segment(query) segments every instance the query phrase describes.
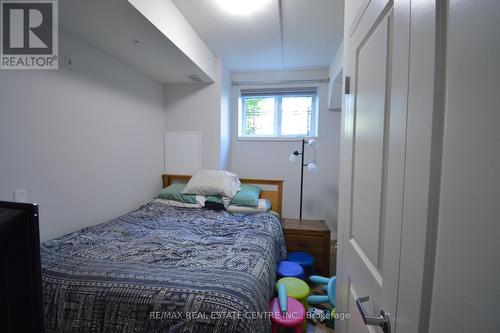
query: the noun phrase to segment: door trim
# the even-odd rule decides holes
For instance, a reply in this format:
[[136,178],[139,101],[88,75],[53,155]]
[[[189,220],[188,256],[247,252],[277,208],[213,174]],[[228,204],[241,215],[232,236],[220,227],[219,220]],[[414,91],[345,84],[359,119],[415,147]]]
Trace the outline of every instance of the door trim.
[[434,272],[434,260],[436,244],[441,175],[442,143],[444,131],[444,111],[446,60],[446,19],[447,1],[434,1],[424,2],[405,0],[411,4],[409,90],[408,99],[408,121],[418,125],[418,129],[412,125],[408,127],[407,138],[404,201],[413,204],[404,206],[401,245],[401,251],[396,332],[428,332],[431,309],[432,287]]

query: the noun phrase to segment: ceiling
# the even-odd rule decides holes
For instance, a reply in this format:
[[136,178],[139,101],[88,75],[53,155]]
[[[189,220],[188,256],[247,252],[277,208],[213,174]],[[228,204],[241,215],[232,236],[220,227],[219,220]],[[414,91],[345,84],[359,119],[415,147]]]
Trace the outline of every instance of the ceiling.
[[[329,67],[343,36],[344,0],[282,0],[282,31],[280,21],[279,0],[268,0],[263,8],[247,16],[233,15],[225,11],[216,0],[173,0],[173,2],[190,23],[214,54],[222,58],[230,70],[300,69]],[[280,34],[283,33],[283,43]]]
[[133,7],[128,1],[122,0],[67,0],[59,2],[59,19],[60,25],[63,29],[80,37],[124,62],[138,69],[152,78],[164,83],[191,83],[190,75],[195,75],[204,82],[212,82],[210,78],[173,43],[159,30]]

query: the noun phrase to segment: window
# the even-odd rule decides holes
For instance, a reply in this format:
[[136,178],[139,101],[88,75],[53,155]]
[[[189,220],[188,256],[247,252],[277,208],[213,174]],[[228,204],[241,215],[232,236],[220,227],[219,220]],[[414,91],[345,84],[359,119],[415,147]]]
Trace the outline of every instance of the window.
[[307,89],[308,90],[286,91],[260,91],[242,90],[241,95],[241,107],[239,117],[239,138],[283,138],[312,137],[316,135],[317,94],[315,90]]

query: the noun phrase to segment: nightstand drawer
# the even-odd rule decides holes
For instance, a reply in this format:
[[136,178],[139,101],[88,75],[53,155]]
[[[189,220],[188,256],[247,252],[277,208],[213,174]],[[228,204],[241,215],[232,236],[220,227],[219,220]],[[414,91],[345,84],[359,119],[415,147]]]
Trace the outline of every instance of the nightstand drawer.
[[311,253],[315,260],[315,264],[316,270],[319,275],[326,276],[328,277],[331,276],[330,271],[330,260],[329,256],[325,256],[325,253]]
[[326,250],[325,246],[326,242],[325,241],[325,237],[317,236],[312,236],[310,235],[306,236],[287,234],[285,232],[285,240],[288,251],[293,251],[316,252],[323,252]]

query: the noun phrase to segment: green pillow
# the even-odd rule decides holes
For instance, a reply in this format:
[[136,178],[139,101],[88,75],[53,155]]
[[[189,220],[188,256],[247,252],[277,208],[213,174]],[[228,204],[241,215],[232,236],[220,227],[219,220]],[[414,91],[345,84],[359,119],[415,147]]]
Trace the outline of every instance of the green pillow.
[[259,202],[260,194],[263,190],[259,187],[254,185],[245,184],[241,184],[240,192],[239,190],[231,201],[231,205],[241,206],[248,207],[257,207]]
[[222,203],[222,198],[223,197],[214,195],[210,195],[206,197],[206,201],[213,203],[222,204],[223,202]]
[[182,194],[182,192],[186,186],[186,183],[174,183],[163,189],[159,194],[157,198],[165,200],[171,200],[186,203],[192,204],[196,204],[196,195],[190,194]]

